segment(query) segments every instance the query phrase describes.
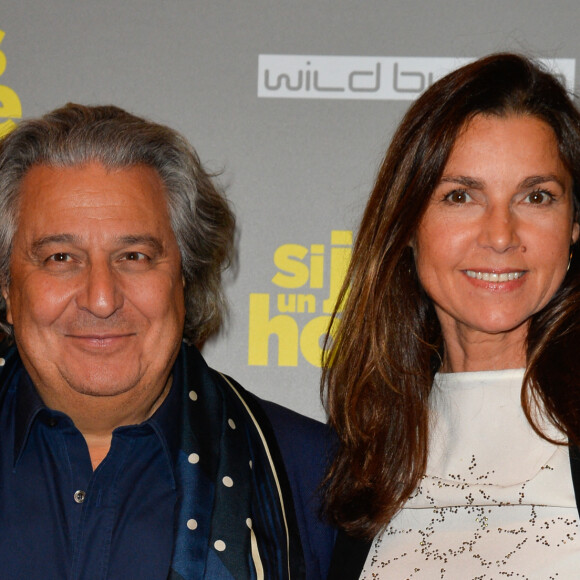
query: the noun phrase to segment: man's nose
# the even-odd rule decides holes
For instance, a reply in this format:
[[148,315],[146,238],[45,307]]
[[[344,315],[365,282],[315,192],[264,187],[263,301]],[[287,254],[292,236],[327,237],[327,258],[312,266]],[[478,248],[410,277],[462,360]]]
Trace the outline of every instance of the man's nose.
[[490,248],[497,252],[501,253],[520,247],[521,241],[518,232],[518,218],[513,213],[509,207],[489,207],[482,219],[480,230],[478,237],[478,241],[481,246]]
[[109,263],[103,260],[98,262],[91,263],[86,269],[82,287],[77,296],[77,304],[79,308],[83,309],[100,318],[107,318],[113,314],[123,306],[123,295],[120,288],[118,276]]

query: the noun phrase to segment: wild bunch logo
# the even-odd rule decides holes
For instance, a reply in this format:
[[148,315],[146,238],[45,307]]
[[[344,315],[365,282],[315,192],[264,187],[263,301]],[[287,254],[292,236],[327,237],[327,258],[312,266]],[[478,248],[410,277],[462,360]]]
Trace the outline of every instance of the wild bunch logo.
[[313,244],[308,247],[298,244],[285,244],[274,250],[273,261],[277,271],[270,281],[277,289],[269,293],[250,293],[249,314],[249,338],[248,365],[265,366],[271,363],[281,366],[298,366],[299,354],[313,366],[321,365],[322,343],[351,257],[352,245],[352,231],[331,231],[330,246],[322,244]]
[[[260,54],[258,61],[258,98],[321,99],[406,100],[413,100],[436,81],[452,70],[474,60],[470,57],[417,57],[302,55],[278,54]],[[540,59],[551,71],[558,75],[567,88],[572,91],[575,86],[575,59],[561,58],[557,59]]]
[[[21,103],[19,97],[12,89],[4,85],[0,85],[0,138],[12,130],[17,126],[13,119],[20,119],[22,116]],[[0,49],[0,76],[4,73],[7,63],[6,57],[3,51]],[[0,45],[6,33],[0,29]]]

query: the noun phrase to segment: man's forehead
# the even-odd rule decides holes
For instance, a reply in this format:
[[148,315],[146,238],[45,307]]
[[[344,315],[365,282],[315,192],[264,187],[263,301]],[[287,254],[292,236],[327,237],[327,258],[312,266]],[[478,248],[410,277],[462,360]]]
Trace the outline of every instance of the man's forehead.
[[52,216],[58,208],[73,209],[80,208],[95,209],[134,205],[140,208],[162,213],[167,211],[167,204],[163,184],[157,172],[148,166],[140,165],[109,169],[98,162],[74,166],[57,167],[46,165],[34,165],[25,175],[20,185],[20,206],[31,206],[26,208],[32,213],[40,213],[41,209]]
[[173,237],[163,185],[156,171],[146,166],[135,166],[119,169],[110,170],[97,163],[68,167],[34,166],[22,181],[17,233],[34,239],[34,243],[46,243],[46,240],[57,241],[58,236],[66,236],[59,241],[77,241],[82,238],[112,238],[127,242],[132,238],[148,239],[167,237]]
[[[87,241],[85,236],[73,233],[68,233],[64,232],[62,233],[47,235],[34,239],[31,244],[33,251],[39,251],[43,248],[55,245],[65,245],[82,247]],[[114,246],[123,247],[140,245],[145,246],[149,246],[160,251],[163,249],[163,242],[157,237],[147,233],[141,234],[128,234],[115,236],[108,241]]]
[[116,181],[123,181],[123,177],[129,179],[138,177],[139,185],[144,186],[154,187],[160,195],[160,200],[165,198],[163,182],[157,170],[149,165],[139,164],[117,167],[108,167],[96,159],[95,161],[70,165],[56,165],[41,163],[32,165],[24,174],[20,183],[20,192],[33,190],[39,186],[48,187],[56,183],[65,182],[69,184],[77,183],[79,188],[91,183],[96,175],[103,188],[107,188],[108,183],[112,183]]

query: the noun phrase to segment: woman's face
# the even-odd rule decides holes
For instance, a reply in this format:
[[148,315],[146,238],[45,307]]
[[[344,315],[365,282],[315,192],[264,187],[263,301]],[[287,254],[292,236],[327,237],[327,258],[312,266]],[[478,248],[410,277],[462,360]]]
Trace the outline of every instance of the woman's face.
[[419,279],[433,302],[441,324],[445,341],[468,341],[514,332],[524,344],[528,319],[548,303],[566,274],[571,244],[577,240],[580,228],[573,218],[572,178],[561,162],[553,129],[541,120],[528,116],[495,117],[478,115],[460,133],[418,229],[413,245]]

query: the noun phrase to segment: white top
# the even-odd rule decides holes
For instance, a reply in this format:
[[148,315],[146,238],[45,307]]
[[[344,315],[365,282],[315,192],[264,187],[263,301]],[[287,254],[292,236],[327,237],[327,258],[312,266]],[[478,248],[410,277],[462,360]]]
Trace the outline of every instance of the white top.
[[[419,580],[450,579],[568,579],[580,577],[580,550],[579,519],[573,488],[567,447],[554,445],[539,437],[526,420],[519,402],[524,369],[446,374],[436,375],[431,398],[432,422],[427,470],[416,491],[382,534],[375,537],[360,579]],[[554,427],[546,426],[546,431],[561,440],[565,440]]]

